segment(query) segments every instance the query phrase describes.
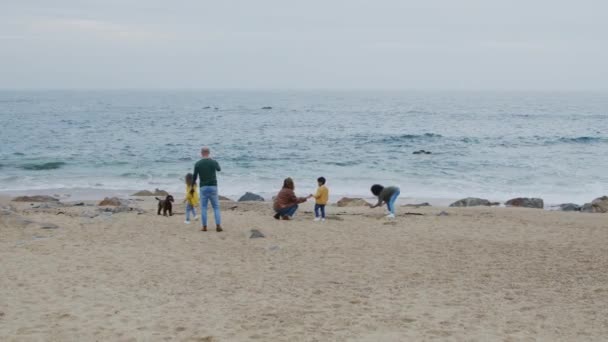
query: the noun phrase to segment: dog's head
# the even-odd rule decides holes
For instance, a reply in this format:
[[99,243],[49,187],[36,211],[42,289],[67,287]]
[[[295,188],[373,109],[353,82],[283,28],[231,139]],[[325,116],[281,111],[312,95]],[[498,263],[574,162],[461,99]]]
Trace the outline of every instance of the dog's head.
[[174,202],[174,199],[172,195],[167,195],[165,199],[166,201],[170,202]]

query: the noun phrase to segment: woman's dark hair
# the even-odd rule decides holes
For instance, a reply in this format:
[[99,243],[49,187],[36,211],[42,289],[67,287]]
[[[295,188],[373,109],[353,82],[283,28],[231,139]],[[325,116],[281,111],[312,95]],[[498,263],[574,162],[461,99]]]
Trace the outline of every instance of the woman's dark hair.
[[326,179],[324,177],[320,177],[316,180],[323,185],[326,183]]
[[192,186],[196,184],[193,184],[193,174],[191,173],[187,173],[185,177],[185,181],[188,186]]
[[371,188],[371,192],[376,196],[380,195],[380,194],[384,188],[383,186],[378,184],[373,184]]
[[289,177],[285,179],[283,184],[283,188],[288,188],[292,190],[296,189],[292,178],[290,177]]

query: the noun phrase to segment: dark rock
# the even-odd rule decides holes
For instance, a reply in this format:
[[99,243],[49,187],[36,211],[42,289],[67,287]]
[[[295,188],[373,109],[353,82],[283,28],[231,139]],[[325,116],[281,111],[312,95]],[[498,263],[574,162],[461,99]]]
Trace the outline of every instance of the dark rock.
[[403,206],[406,207],[415,207],[415,208],[427,206],[432,206],[429,203],[425,202],[424,203],[414,204],[407,204]]
[[270,106],[265,106],[260,109],[266,110],[269,110],[273,108]]
[[40,228],[43,229],[55,229],[59,228],[59,226],[51,223],[40,223]]
[[153,194],[155,196],[160,196],[165,197],[169,195],[169,193],[168,192],[157,188]]
[[450,203],[450,207],[462,207],[483,206],[489,206],[493,203],[485,199],[475,198],[468,197],[470,198],[465,198],[457,201],[451,204]]
[[511,207],[517,207],[532,208],[543,209],[544,207],[544,203],[542,199],[538,198],[515,198],[508,200],[505,204],[506,206]]
[[59,199],[56,198],[51,196],[36,195],[34,196],[22,196],[14,198],[13,201],[18,202],[59,202]]
[[109,198],[107,197],[98,204],[100,206],[126,206],[127,204],[126,202],[116,197]]
[[220,201],[232,201],[230,198],[223,196],[220,195],[219,198]]
[[85,203],[84,202],[81,202],[73,204],[73,206],[85,206]]
[[421,154],[432,154],[432,152],[423,150],[418,150],[420,151],[415,151],[412,153],[416,155]]
[[337,206],[340,207],[354,207],[369,206],[368,202],[361,198],[353,198],[343,197],[337,202]]
[[582,212],[593,213],[607,213],[608,211],[608,196],[604,196],[597,198],[590,203],[586,203],[581,209]]
[[251,201],[264,201],[264,198],[256,194],[250,192],[246,192],[246,194],[245,194],[239,198],[238,202]]
[[251,234],[250,239],[257,238],[265,238],[265,235],[258,230],[256,229],[251,229]]
[[449,216],[449,213],[445,211],[441,211],[441,212],[436,215],[438,216]]
[[581,206],[578,205],[573,203],[566,203],[564,204],[560,204],[559,206],[560,210],[565,211],[579,211],[581,210]]
[[212,107],[208,106],[204,106],[206,107],[203,107],[203,109],[209,109]]

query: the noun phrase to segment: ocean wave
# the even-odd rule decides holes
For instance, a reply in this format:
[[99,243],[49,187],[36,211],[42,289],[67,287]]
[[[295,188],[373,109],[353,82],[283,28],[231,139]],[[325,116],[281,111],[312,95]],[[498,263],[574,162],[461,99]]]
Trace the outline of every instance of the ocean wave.
[[576,137],[570,138],[564,137],[557,139],[557,142],[564,143],[576,143],[583,144],[601,142],[608,142],[608,138],[601,137],[587,136],[579,136],[581,137]]
[[45,163],[34,163],[26,164],[19,166],[21,169],[28,170],[40,171],[41,170],[49,170],[58,169],[62,167],[67,164],[64,162],[47,162]]
[[426,133],[422,134],[409,134],[397,135],[387,136],[377,141],[381,143],[388,143],[405,142],[425,140],[431,140],[440,138],[444,137],[440,134],[430,133]]
[[142,173],[132,172],[128,172],[121,174],[120,177],[130,178],[145,179],[149,179],[150,177],[150,175]]
[[350,161],[346,162],[328,162],[325,164],[339,166],[343,167],[359,165],[361,163],[358,161]]

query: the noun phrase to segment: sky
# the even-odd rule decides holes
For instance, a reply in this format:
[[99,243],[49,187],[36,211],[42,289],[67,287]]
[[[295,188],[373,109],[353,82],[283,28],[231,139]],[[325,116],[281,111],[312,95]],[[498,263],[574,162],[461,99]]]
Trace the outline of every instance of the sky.
[[418,0],[378,0],[374,1],[344,0],[261,0],[233,1],[179,0],[169,1],[147,0],[0,0],[0,88],[7,89],[79,89],[136,88],[185,89],[379,89],[462,90],[549,90],[608,91],[608,1],[600,0]]

